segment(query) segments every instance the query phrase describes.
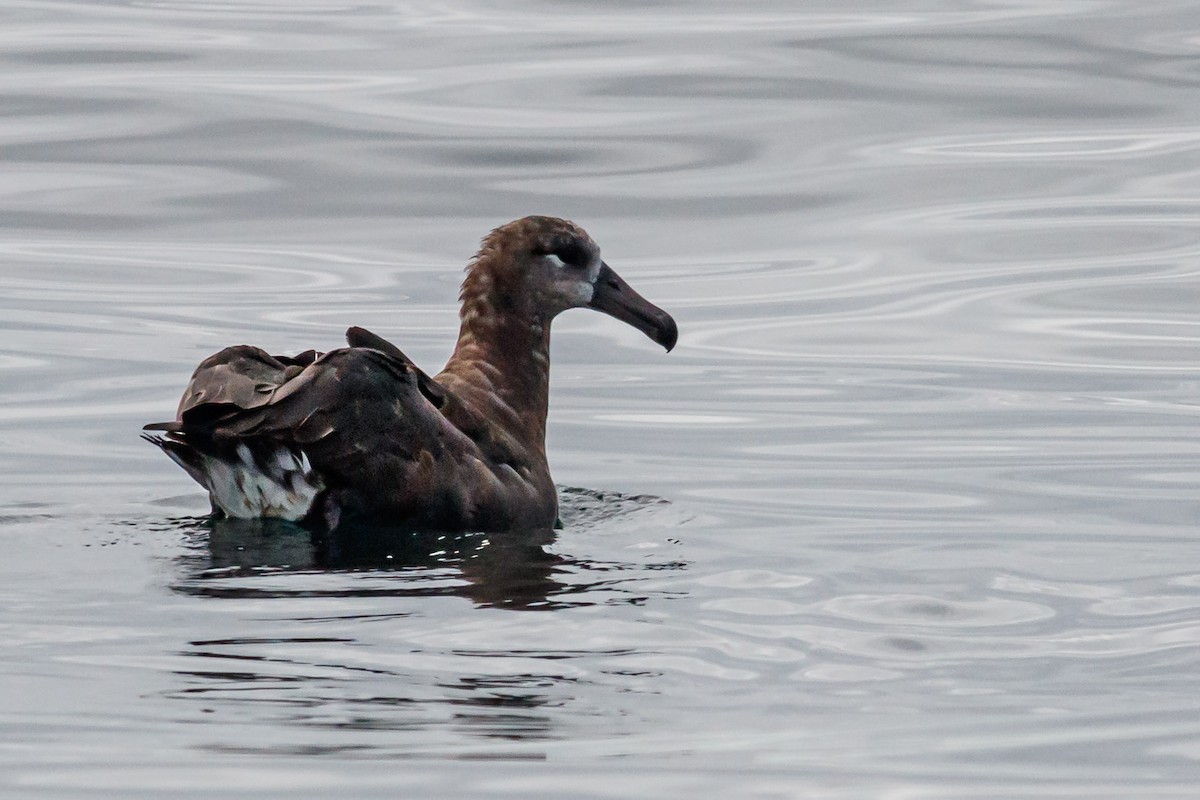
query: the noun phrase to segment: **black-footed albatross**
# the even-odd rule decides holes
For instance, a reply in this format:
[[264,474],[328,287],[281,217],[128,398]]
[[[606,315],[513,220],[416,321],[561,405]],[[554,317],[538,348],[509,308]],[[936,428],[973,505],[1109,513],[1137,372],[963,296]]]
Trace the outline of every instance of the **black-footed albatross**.
[[444,531],[497,531],[554,525],[557,514],[557,497],[545,454],[551,320],[566,308],[590,307],[630,324],[670,351],[678,338],[673,317],[635,293],[601,258],[600,249],[584,230],[567,220],[532,215],[492,230],[469,265],[461,290],[460,330],[455,350],[441,372],[431,378],[391,343],[357,326],[346,331],[347,348],[274,357],[257,346],[231,346],[202,361],[191,377],[174,421],[144,426],[165,436],[144,434],[208,491],[215,515],[238,518],[278,518],[331,529],[349,519]]

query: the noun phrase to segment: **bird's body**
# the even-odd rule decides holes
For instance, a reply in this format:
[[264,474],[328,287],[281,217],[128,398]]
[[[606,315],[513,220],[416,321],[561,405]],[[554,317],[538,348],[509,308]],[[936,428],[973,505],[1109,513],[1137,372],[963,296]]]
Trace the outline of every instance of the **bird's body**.
[[599,249],[583,230],[568,221],[530,216],[492,231],[469,266],[461,293],[460,332],[454,352],[441,372],[430,378],[391,343],[358,327],[347,331],[347,348],[285,357],[244,345],[227,348],[202,361],[191,378],[174,421],[146,426],[167,435],[147,435],[209,492],[215,514],[243,518],[274,517],[334,528],[348,516],[424,529],[493,531],[553,525],[558,503],[544,448],[549,389],[549,336],[552,317],[570,307],[592,307],[641,329],[669,350],[678,335],[671,317],[633,292],[600,258]]

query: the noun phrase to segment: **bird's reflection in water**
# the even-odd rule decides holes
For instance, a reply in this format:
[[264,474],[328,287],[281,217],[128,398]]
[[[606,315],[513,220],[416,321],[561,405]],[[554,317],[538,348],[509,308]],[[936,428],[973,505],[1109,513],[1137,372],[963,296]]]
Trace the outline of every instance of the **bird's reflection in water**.
[[[375,525],[345,526],[334,532],[314,532],[294,524],[275,520],[189,519],[179,521],[191,551],[180,559],[183,575],[175,590],[197,596],[252,598],[301,596],[388,597],[453,595],[467,598],[481,606],[520,609],[551,609],[597,602],[639,602],[644,599],[628,588],[616,588],[643,570],[681,566],[672,562],[654,565],[583,561],[549,551],[558,534],[552,529],[513,531],[498,534],[421,532]],[[563,516],[578,524],[598,524],[632,510],[666,503],[658,499],[566,489]],[[255,580],[285,573],[371,575],[384,581],[311,584]],[[608,590],[586,602],[578,595],[602,587]],[[614,573],[625,573],[625,581],[613,581]]]
[[[675,595],[662,582],[663,570],[684,569],[683,563],[662,557],[674,549],[627,548],[632,543],[670,540],[681,521],[663,500],[578,490],[562,490],[563,529],[452,535],[372,527],[351,528],[329,536],[283,522],[178,519],[168,527],[178,532],[186,550],[174,564],[173,590],[205,601],[229,599],[238,616],[200,615],[204,620],[175,651],[178,681],[167,694],[202,709],[199,719],[251,719],[289,731],[277,736],[223,734],[203,746],[222,753],[311,755],[369,751],[378,755],[521,759],[545,757],[539,743],[556,739],[608,704],[611,684],[623,686],[624,674],[576,665],[607,662],[636,651],[591,638],[575,619],[558,615],[460,615],[437,598],[464,598],[479,607],[525,611],[634,604]],[[614,553],[638,553],[632,558],[581,558],[563,552],[573,543]]]

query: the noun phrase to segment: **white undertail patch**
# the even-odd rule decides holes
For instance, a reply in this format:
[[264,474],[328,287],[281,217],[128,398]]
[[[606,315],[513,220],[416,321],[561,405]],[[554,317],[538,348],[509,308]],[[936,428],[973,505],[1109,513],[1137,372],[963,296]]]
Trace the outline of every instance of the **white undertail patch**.
[[298,454],[286,448],[278,448],[259,464],[246,444],[240,442],[236,448],[237,462],[228,462],[209,456],[204,457],[207,483],[214,505],[230,517],[244,519],[267,517],[298,521],[307,516],[316,497],[324,487],[319,475],[313,472],[306,455],[302,451]]

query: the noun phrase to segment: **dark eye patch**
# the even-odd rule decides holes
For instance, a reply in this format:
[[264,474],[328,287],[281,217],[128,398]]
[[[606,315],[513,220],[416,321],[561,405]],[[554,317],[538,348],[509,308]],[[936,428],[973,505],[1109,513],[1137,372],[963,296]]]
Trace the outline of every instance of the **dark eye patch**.
[[587,266],[591,255],[588,250],[577,238],[565,238],[553,242],[550,252],[557,257],[567,266],[582,268]]
[[594,251],[587,241],[565,234],[561,234],[557,236],[543,238],[540,242],[535,242],[531,248],[531,254],[535,256],[555,256],[564,266],[582,270],[588,268],[594,255]]

